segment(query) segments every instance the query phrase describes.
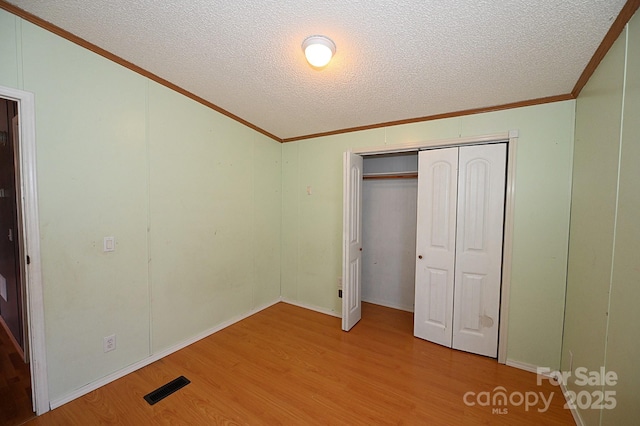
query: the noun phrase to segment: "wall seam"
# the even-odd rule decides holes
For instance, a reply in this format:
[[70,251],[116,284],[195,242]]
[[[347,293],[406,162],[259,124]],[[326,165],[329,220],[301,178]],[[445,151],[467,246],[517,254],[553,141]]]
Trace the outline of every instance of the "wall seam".
[[24,90],[23,53],[22,28],[22,19],[14,16],[15,21],[15,25],[14,27],[15,31],[16,43],[16,59],[17,69],[16,76],[17,80],[16,82],[17,86],[20,90]]
[[296,201],[296,242],[296,264],[295,287],[295,300],[301,303],[300,296],[300,256],[301,224],[301,205],[300,189],[299,187],[301,183],[300,174],[300,143],[297,141],[296,150]]
[[152,288],[152,268],[150,232],[151,226],[151,177],[150,142],[149,131],[150,125],[149,102],[149,80],[145,78],[145,139],[146,161],[146,178],[147,204],[146,202],[147,212],[146,242],[147,256],[147,264],[148,312],[149,329],[148,332],[148,351],[150,357],[153,353],[153,329]]
[[[615,209],[614,218],[611,263],[608,294],[604,352],[603,367],[606,371],[610,321],[610,316],[612,293],[613,285],[614,267],[616,248],[617,230],[619,210],[620,183],[622,155],[622,148],[624,124],[624,115],[626,95],[628,60],[629,37],[628,24],[624,28],[625,42],[623,78],[621,107],[620,126],[618,148],[618,162],[616,182]],[[604,410],[600,409],[599,424],[602,425]],[[603,393],[605,389],[604,384],[600,386]]]
[[567,299],[568,289],[569,267],[569,262],[571,251],[571,228],[573,204],[573,191],[575,170],[574,169],[575,150],[577,119],[577,98],[573,104],[573,125],[571,141],[571,152],[570,167],[571,173],[569,187],[569,212],[568,210],[569,219],[567,223],[568,227],[567,236],[567,246],[565,276],[564,302],[563,307],[563,311],[562,326],[560,344],[559,370],[563,372],[563,357],[566,322]]
[[257,270],[257,252],[256,248],[258,244],[256,240],[257,230],[256,221],[257,223],[257,210],[256,177],[257,175],[255,171],[257,162],[256,151],[256,146],[258,142],[257,134],[253,133],[252,136],[251,165],[250,170],[251,168],[252,200],[252,218],[251,247],[252,269],[253,273],[251,289],[251,309],[256,309],[256,290],[258,285],[260,285]]
[[279,296],[281,299],[283,295],[282,287],[283,289],[283,270],[284,248],[284,181],[283,177],[284,163],[284,144],[281,142],[279,146],[280,150],[280,219],[280,235],[279,248],[280,252],[279,261]]

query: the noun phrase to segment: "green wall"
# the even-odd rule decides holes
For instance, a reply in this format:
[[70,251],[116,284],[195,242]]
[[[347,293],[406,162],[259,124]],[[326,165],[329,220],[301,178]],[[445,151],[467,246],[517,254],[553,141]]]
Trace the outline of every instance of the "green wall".
[[[462,117],[382,128],[283,144],[283,172],[282,294],[284,298],[340,314],[342,301],[337,296],[338,278],[341,274],[342,232],[342,153],[348,149],[500,133],[515,129],[519,130],[517,164],[513,262],[509,319],[508,360],[532,365],[559,368],[560,362],[565,293],[574,119],[574,100]],[[310,185],[311,195],[306,192]]]
[[[264,305],[276,301],[280,294],[281,144],[110,61],[12,15],[0,9],[0,84],[36,93],[37,165],[48,371],[51,400],[61,399],[83,386]],[[103,354],[102,337],[117,333],[117,350]],[[103,236],[116,236],[116,252],[102,253]]]
[[602,366],[618,375],[618,384],[603,389],[616,392],[616,408],[611,410],[579,409],[580,416],[586,425],[611,425],[634,424],[640,416],[640,370],[637,365],[640,355],[640,344],[637,340],[640,311],[637,307],[640,294],[637,275],[640,243],[640,194],[638,190],[640,179],[640,46],[640,17],[635,15],[578,97],[576,111],[576,133],[568,275],[566,312],[562,362],[562,369],[572,373],[567,386],[574,391],[600,391],[604,387],[580,387],[575,384],[575,371],[579,366],[597,372]]
[[[519,131],[512,282],[508,354],[510,361],[559,369],[564,309],[575,101],[570,101],[351,133],[281,145],[205,107],[10,14],[0,10],[0,84],[36,93],[38,167],[47,349],[51,400],[62,399],[77,389],[224,322],[278,299],[278,297],[339,314],[341,306],[336,289],[341,266],[342,198],[342,152],[354,148]],[[102,337],[114,333],[118,334],[118,350],[103,354]],[[114,253],[102,253],[102,237],[115,235],[118,247]]]
[[149,245],[152,306],[153,352],[165,348],[187,335],[192,335],[230,318],[278,299],[280,294],[280,276],[279,272],[281,188],[280,171],[281,151],[279,143],[155,83],[150,81],[148,118],[149,134],[149,187],[150,223]]
[[[619,39],[613,46],[584,89],[577,102],[576,111],[576,138],[574,150],[574,167],[566,312],[563,346],[563,370],[568,370],[571,356],[575,367],[585,367],[592,371],[598,370],[604,363],[609,288],[614,234],[616,191],[619,155],[621,106],[624,69],[624,40]],[[587,424],[598,424],[600,413],[595,410],[588,410],[580,415]]]

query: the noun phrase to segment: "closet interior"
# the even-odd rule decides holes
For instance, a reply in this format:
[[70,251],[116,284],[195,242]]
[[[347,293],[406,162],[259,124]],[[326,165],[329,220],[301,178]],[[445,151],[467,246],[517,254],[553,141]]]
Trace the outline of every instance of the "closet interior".
[[362,217],[362,301],[406,311],[414,312],[416,241],[417,222],[418,152],[412,152],[365,156],[363,162]]

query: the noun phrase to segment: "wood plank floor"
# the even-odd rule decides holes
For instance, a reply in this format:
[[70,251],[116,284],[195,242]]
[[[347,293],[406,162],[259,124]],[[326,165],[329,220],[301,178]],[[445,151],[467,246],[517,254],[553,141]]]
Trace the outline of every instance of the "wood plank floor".
[[0,425],[11,426],[19,425],[34,417],[32,410],[31,395],[31,382],[30,377],[29,364],[25,364],[23,360],[16,350],[14,345],[3,326],[0,325]]
[[[341,332],[339,319],[283,303],[279,303],[186,348],[29,422],[29,426],[116,424],[133,425],[156,424],[186,425],[301,424],[368,425],[377,424],[481,425],[492,424],[517,425],[574,425],[571,413],[563,408],[564,400],[558,388],[546,382],[538,387],[535,374],[498,364],[495,360],[449,349],[412,337],[412,314],[369,304],[363,304],[363,320],[348,333]],[[542,392],[547,399],[552,394],[551,407],[544,413],[542,403],[526,410],[524,406],[506,405],[507,414],[492,414],[492,406],[468,406],[463,399],[466,392],[493,392],[500,385],[509,393]],[[186,376],[192,383],[152,406],[147,404],[142,396],[181,375]],[[477,401],[476,396],[468,398],[469,403]]]

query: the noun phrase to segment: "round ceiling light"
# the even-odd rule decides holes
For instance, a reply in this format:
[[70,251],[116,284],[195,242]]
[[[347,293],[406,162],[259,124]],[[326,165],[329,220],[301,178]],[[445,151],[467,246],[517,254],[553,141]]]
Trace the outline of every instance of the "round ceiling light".
[[307,61],[314,67],[321,68],[327,65],[335,53],[336,49],[335,43],[327,37],[319,35],[314,35],[306,38],[302,44],[302,48],[305,54]]

